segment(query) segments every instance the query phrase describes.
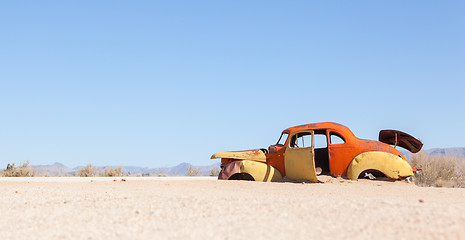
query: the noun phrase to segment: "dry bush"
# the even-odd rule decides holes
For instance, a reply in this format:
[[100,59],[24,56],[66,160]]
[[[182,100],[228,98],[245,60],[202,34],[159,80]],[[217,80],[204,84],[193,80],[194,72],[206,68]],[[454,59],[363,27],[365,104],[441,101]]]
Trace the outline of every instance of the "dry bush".
[[82,177],[93,177],[97,176],[99,172],[97,167],[95,167],[91,164],[89,164],[85,167],[81,168],[79,168],[77,172],[77,176]]
[[420,153],[413,155],[411,159],[412,166],[418,169],[422,169],[423,174],[417,174],[415,177],[415,184],[422,186],[449,187],[465,187],[465,160],[461,161],[458,157],[439,155],[428,155],[421,151]]
[[117,168],[114,168],[110,166],[106,166],[108,167],[105,167],[104,172],[100,174],[100,176],[111,177],[116,177],[123,176],[125,175],[124,171],[123,171],[121,166]]
[[42,173],[38,174],[38,176],[43,177],[51,177],[51,175],[47,172],[40,172]]
[[210,176],[218,176],[220,171],[220,169],[221,168],[218,167],[210,169]]
[[25,161],[24,163],[20,163],[20,166],[16,167],[15,164],[16,163],[10,164],[8,164],[7,168],[1,172],[1,176],[6,177],[32,177],[36,175],[36,171],[29,166],[29,161]]
[[153,174],[159,177],[166,177],[169,175],[166,173],[166,169],[162,168],[156,168],[158,169],[154,169],[152,170]]
[[187,168],[187,176],[200,176],[200,168],[194,168],[193,166],[189,165]]

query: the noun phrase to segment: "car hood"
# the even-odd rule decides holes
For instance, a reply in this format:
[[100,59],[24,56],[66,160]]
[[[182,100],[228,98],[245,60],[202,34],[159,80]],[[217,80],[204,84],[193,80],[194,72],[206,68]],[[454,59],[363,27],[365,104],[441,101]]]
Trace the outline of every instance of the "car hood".
[[421,141],[406,133],[396,130],[381,130],[379,133],[379,141],[382,142],[392,145],[397,146],[399,146],[413,153],[416,153],[420,151],[423,145]]
[[255,161],[266,162],[266,156],[263,150],[259,149],[255,149],[253,150],[238,151],[218,152],[216,153],[211,156],[211,159],[222,158],[238,159],[245,160],[251,160]]

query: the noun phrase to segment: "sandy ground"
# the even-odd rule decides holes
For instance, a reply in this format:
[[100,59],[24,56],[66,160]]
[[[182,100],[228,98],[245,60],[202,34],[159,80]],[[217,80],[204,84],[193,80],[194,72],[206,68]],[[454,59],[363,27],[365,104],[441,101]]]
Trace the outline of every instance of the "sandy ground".
[[465,189],[424,188],[403,182],[396,182],[361,180],[357,182],[333,178],[325,179],[326,183],[315,184],[289,183],[270,183],[235,181],[220,181],[209,178],[151,178],[125,178],[125,182],[118,178],[83,179],[51,178],[18,179],[13,180],[0,178],[0,239],[7,239],[465,239]]

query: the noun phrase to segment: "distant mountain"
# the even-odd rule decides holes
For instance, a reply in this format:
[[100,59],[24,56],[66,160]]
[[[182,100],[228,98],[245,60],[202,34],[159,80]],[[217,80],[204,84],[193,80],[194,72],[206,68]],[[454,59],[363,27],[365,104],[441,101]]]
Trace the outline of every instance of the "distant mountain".
[[433,155],[444,155],[455,156],[465,158],[465,148],[434,148],[424,151],[428,154]]
[[[432,149],[422,150],[425,154],[430,155],[438,155],[455,156],[461,158],[465,158],[465,148],[434,148]],[[412,154],[412,153],[409,152],[404,150],[401,150],[401,152],[407,159],[411,158]]]
[[199,169],[199,174],[202,175],[206,176],[210,175],[211,170],[214,169],[219,169],[220,163],[217,163],[206,166],[195,166],[188,163],[182,163],[178,165],[173,167],[165,168],[161,168],[155,169],[156,172],[161,174],[174,175],[187,175],[188,168],[190,167],[193,169]]
[[[132,175],[144,174],[157,175],[165,175],[169,176],[178,175],[187,175],[188,167],[190,167],[193,169],[199,169],[199,175],[203,175],[206,176],[210,175],[210,171],[213,169],[219,169],[220,163],[216,163],[211,165],[205,166],[194,166],[188,163],[182,163],[172,167],[158,168],[154,168],[131,166],[122,166],[123,171]],[[31,165],[32,168],[36,170],[38,176],[42,176],[46,175],[51,176],[57,176],[72,175],[76,173],[80,169],[86,166],[79,166],[72,168],[70,168],[60,163],[55,163],[51,165]],[[105,166],[95,166],[103,171],[105,168]],[[112,167],[117,168],[120,166],[113,166]]]
[[57,162],[51,165],[38,165],[32,166],[36,171],[38,176],[42,175],[59,176],[71,174],[74,174],[75,171],[72,169],[60,163]]

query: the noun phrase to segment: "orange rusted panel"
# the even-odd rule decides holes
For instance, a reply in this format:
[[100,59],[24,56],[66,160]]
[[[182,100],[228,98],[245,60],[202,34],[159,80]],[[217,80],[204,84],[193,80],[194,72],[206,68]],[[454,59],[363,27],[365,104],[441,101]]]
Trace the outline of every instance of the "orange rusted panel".
[[274,145],[276,146],[270,146],[275,148],[276,149],[274,153],[269,153],[265,156],[267,156],[267,163],[280,171],[281,175],[285,173],[284,160],[284,152],[286,148],[283,146],[278,146]]

